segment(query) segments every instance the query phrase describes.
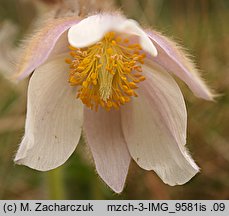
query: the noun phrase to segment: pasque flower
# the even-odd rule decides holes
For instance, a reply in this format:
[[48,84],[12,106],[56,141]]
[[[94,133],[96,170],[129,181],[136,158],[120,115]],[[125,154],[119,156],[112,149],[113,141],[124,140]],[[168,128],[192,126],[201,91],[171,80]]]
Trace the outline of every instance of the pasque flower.
[[155,31],[142,29],[135,21],[129,20],[118,14],[97,14],[81,20],[77,17],[56,19],[49,22],[35,34],[28,43],[18,69],[17,78],[21,79],[33,73],[30,79],[28,90],[27,115],[25,130],[25,134],[15,158],[15,162],[42,171],[53,169],[63,164],[74,151],[79,141],[82,131],[93,155],[97,172],[106,183],[116,192],[122,192],[131,158],[143,169],[155,171],[160,178],[167,184],[172,185],[183,184],[190,180],[199,170],[198,166],[194,162],[185,148],[186,140],[187,114],[183,96],[177,84],[169,73],[174,74],[186,83],[196,96],[208,100],[212,100],[212,95],[191,62],[184,54],[177,45]]

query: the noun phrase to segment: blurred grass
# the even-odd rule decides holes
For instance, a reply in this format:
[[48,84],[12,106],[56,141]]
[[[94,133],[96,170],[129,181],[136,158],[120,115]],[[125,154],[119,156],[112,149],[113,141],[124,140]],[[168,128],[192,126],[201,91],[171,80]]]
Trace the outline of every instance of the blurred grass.
[[[160,179],[152,172],[148,172],[141,169],[133,162],[128,175],[126,190],[120,195],[116,195],[103,184],[94,171],[87,148],[82,141],[77,150],[63,166],[64,170],[65,188],[67,199],[229,199],[229,132],[229,75],[229,39],[228,35],[229,5],[228,0],[193,0],[189,1],[177,0],[116,0],[117,4],[128,17],[138,20],[145,25],[161,31],[167,35],[171,36],[186,47],[193,56],[198,66],[203,72],[204,77],[213,88],[221,95],[214,103],[196,99],[184,84],[178,81],[185,95],[188,111],[188,144],[193,156],[201,168],[201,172],[187,184],[182,186],[170,187],[162,183]],[[0,199],[47,199],[48,195],[47,180],[47,174],[35,171],[26,167],[14,165],[12,160],[23,133],[24,121],[26,109],[26,88],[27,82],[23,82],[18,86],[14,86],[0,76],[0,179]],[[30,3],[22,3],[16,0],[0,0],[0,20],[10,19],[19,26],[21,36],[27,31],[31,20],[34,16],[35,10]]]

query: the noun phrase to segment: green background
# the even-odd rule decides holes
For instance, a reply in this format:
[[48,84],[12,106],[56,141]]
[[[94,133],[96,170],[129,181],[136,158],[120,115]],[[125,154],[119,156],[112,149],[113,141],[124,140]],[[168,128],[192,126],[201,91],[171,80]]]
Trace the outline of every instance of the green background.
[[[50,185],[57,189],[62,198],[69,199],[229,199],[229,97],[228,93],[229,87],[229,27],[228,23],[229,17],[229,1],[224,0],[120,0],[115,4],[123,10],[126,16],[137,20],[144,26],[149,26],[153,29],[158,30],[173,38],[188,49],[189,53],[194,56],[196,62],[210,86],[220,95],[215,102],[207,102],[194,97],[188,88],[182,82],[178,81],[185,96],[188,112],[188,146],[195,160],[201,168],[201,172],[188,183],[182,186],[171,187],[163,183],[154,172],[144,171],[132,162],[129,172],[125,189],[123,193],[118,195],[112,192],[100,179],[96,173],[92,159],[87,147],[82,140],[76,151],[66,163],[55,172],[39,172],[23,166],[14,165],[13,158],[23,134],[26,109],[26,90],[28,81],[26,80],[15,86],[0,75],[0,199],[50,199],[56,196],[50,189]],[[38,14],[31,1],[24,2],[17,0],[0,0],[0,25],[3,20],[9,19],[17,25],[19,30],[17,43],[29,31],[32,19]],[[53,181],[56,175],[61,176],[61,181]]]

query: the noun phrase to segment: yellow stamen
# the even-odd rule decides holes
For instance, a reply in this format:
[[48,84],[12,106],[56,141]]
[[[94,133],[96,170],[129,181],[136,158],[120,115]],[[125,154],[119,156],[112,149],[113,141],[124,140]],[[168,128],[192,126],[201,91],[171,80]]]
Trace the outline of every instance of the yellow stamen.
[[72,62],[72,60],[68,58],[66,58],[65,61],[67,64],[71,64]]
[[129,39],[127,37],[125,40],[124,38],[124,43],[129,43]]
[[145,80],[145,77],[138,73],[142,71],[141,65],[144,64],[145,55],[141,52],[142,48],[139,44],[131,44],[128,38],[123,40],[120,36],[116,36],[114,32],[110,32],[105,35],[103,39],[95,44],[86,48],[76,48],[69,45],[71,58],[64,60],[70,65],[69,82],[71,86],[80,86],[77,93],[77,97],[88,107],[97,111],[99,106],[100,106],[109,112],[113,108],[117,110],[123,105],[131,100],[132,95],[133,96],[137,97],[137,93],[133,90],[138,88],[137,84],[135,84]]

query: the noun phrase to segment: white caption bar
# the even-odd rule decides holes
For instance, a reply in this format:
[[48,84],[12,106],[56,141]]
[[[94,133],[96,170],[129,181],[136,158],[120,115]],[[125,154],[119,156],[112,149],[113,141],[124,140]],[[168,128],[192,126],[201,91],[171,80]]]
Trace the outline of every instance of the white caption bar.
[[196,201],[186,200],[181,201],[179,200],[152,201],[146,200],[99,200],[88,200],[55,201],[49,200],[45,201],[41,200],[26,201],[26,200],[21,201],[17,200],[13,201],[11,200],[7,201],[2,200],[4,201],[0,201],[0,215],[15,215],[22,216],[31,215],[35,216],[52,215],[58,216],[59,215],[71,216],[69,215],[88,216],[118,216],[122,215],[129,216],[155,216],[178,215],[183,215],[187,216],[191,215],[210,216],[229,216],[229,201],[217,200],[213,201],[207,200],[200,200]]

